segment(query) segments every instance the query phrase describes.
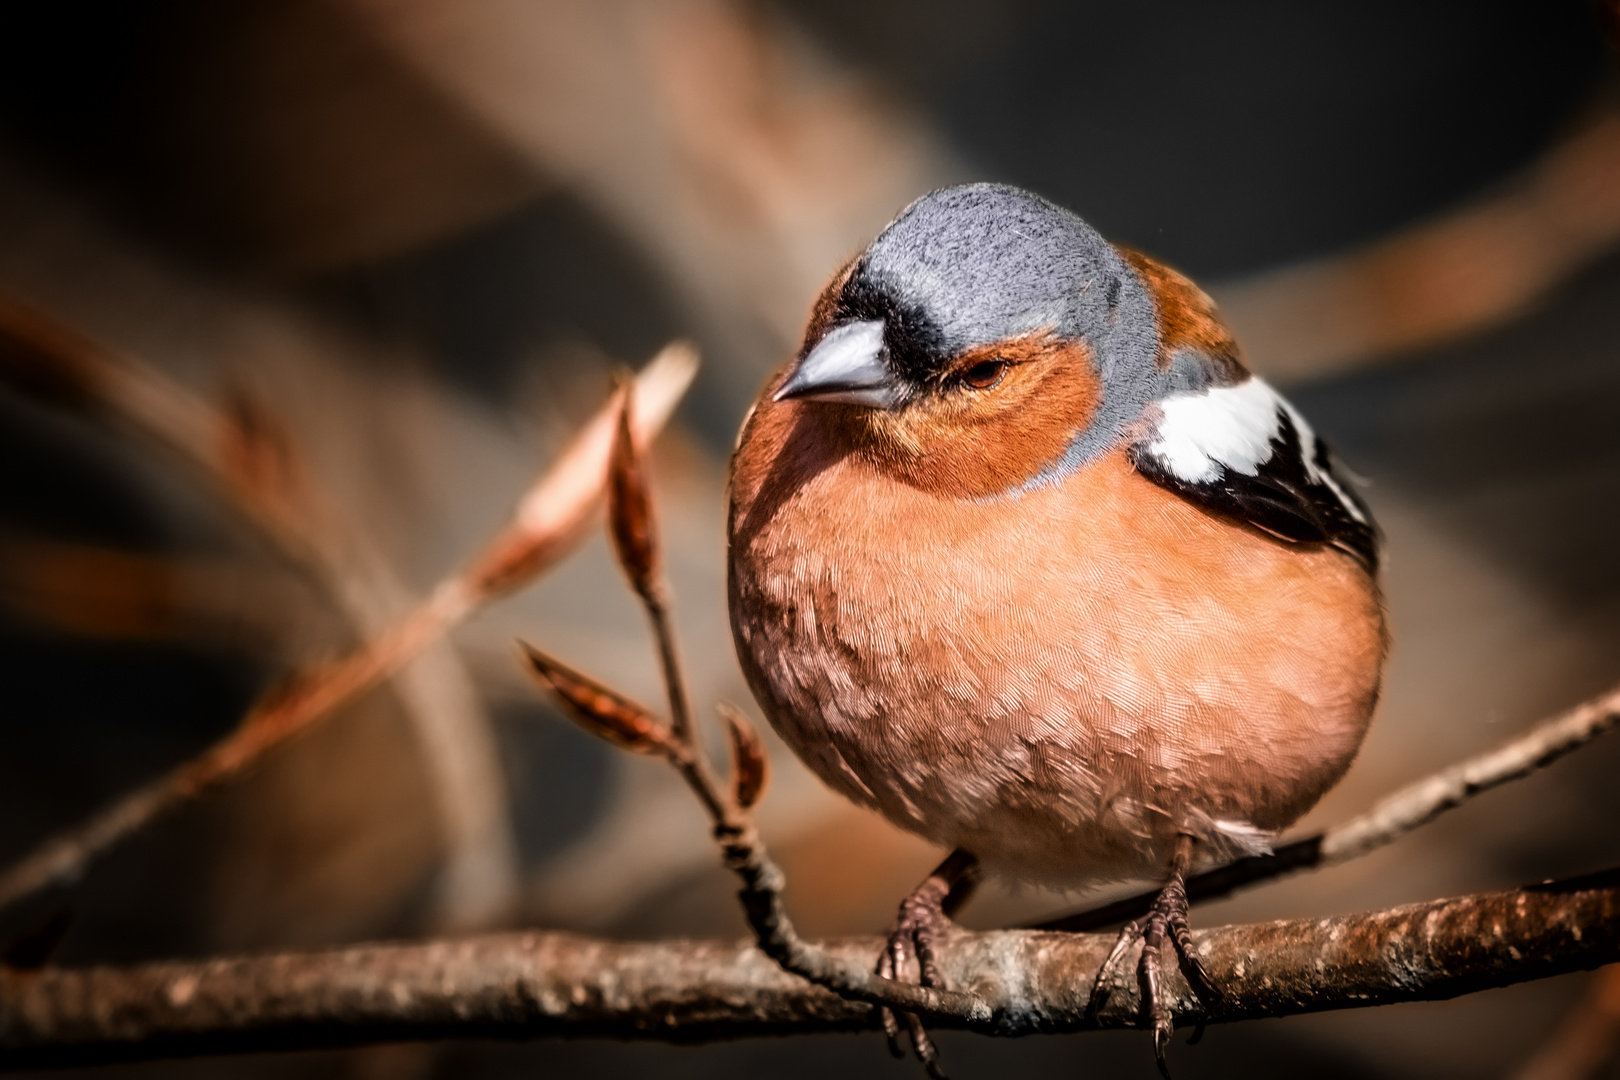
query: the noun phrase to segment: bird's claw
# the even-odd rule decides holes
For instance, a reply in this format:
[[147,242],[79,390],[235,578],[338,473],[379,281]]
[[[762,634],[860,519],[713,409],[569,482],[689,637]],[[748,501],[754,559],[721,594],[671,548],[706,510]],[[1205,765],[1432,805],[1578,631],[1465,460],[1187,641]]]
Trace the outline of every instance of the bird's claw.
[[[1188,922],[1188,905],[1182,868],[1177,868],[1147,914],[1126,925],[1098,972],[1087,1004],[1087,1016],[1094,1017],[1106,1002],[1112,990],[1112,976],[1124,954],[1137,939],[1143,943],[1137,972],[1142,994],[1142,1008],[1154,1034],[1155,1059],[1161,1074],[1171,1080],[1165,1052],[1175,1029],[1172,1002],[1163,984],[1164,954],[1168,946],[1195,997],[1206,1007],[1220,997],[1200,958],[1193,949]],[[1190,1041],[1195,1041],[1204,1033],[1201,1022]]]
[[[918,981],[924,987],[940,986],[940,977],[935,957],[934,942],[950,921],[943,909],[944,890],[930,889],[926,883],[903,901],[876,969],[878,976],[897,981],[908,980],[914,960]],[[902,1058],[905,1052],[900,1040],[902,1018],[917,1057],[933,1080],[945,1080],[936,1049],[920,1019],[914,1014],[880,1006],[879,1011],[891,1053]]]
[[[975,888],[980,876],[977,858],[963,850],[954,851],[926,880],[903,901],[876,968],[876,974],[890,980],[909,981],[914,965],[918,984],[933,989],[944,986],[935,947],[940,935],[951,926],[950,916]],[[917,1057],[933,1080],[947,1080],[936,1048],[920,1018],[914,1014],[879,1005],[879,1013],[891,1052],[897,1057],[905,1056],[900,1040],[902,1019]]]

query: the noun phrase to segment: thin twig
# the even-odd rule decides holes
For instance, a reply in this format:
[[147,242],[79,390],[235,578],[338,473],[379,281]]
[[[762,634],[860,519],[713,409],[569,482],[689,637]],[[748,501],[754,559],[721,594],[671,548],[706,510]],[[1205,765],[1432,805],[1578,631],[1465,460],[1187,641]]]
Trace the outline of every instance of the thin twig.
[[1487,752],[1464,761],[1410,785],[1381,800],[1370,810],[1324,832],[1321,843],[1321,863],[1329,865],[1355,858],[1388,843],[1491,788],[1524,777],[1588,743],[1620,722],[1620,685],[1541,724]]
[[658,648],[661,669],[668,696],[672,732],[677,742],[692,744],[693,736],[690,704],[677,648],[669,601],[669,585],[662,572],[662,558],[645,459],[645,443],[636,439],[627,409],[620,415],[610,467],[608,520],[619,561],[648,614]]
[[[680,1041],[876,1029],[876,1011],[785,973],[746,942],[614,942],[535,932],[419,943],[370,945],[315,952],[72,970],[0,971],[0,1069],[123,1059],[353,1045],[409,1039],[592,1036]],[[1378,913],[1195,930],[1194,948],[1223,993],[1205,1009],[1175,973],[1167,981],[1177,1025],[1233,1021],[1457,996],[1620,960],[1620,871],[1573,881],[1410,905]],[[1013,1036],[1138,1025],[1141,997],[1135,979],[1123,978],[1101,1011],[1087,1014],[1088,993],[1113,936],[1021,931],[978,933],[956,930],[943,937],[936,957],[948,982],[973,987],[983,1012],[933,1016],[938,1026]],[[879,938],[862,938],[812,946],[836,965],[857,968],[882,947]]]
[[693,728],[689,695],[686,688],[683,670],[676,647],[675,633],[669,604],[662,594],[648,600],[645,605],[657,645],[670,708],[672,732],[679,738],[691,741]]
[[[1416,354],[1423,346],[1481,331],[1515,317],[1620,243],[1620,191],[1613,179],[1620,167],[1620,110],[1611,94],[1519,173],[1481,195],[1356,248],[1215,285],[1211,290],[1255,370],[1278,380],[1319,378],[1384,357]],[[1597,0],[1597,12],[1607,27],[1620,26],[1615,0]]]
[[[1313,836],[1278,846],[1272,854],[1241,859],[1187,880],[1187,895],[1193,902],[1223,898],[1241,888],[1299,871],[1333,865],[1357,858],[1390,843],[1490,789],[1527,776],[1587,744],[1620,723],[1620,685],[1561,714],[1545,720],[1491,750],[1448,767],[1391,793],[1365,812]],[[1040,929],[1078,931],[1097,929],[1145,914],[1157,893],[1143,893],[1094,909],[1042,923]]]
[[[244,769],[272,747],[305,730],[339,706],[388,677],[489,600],[529,582],[579,543],[605,488],[615,427],[631,391],[621,388],[573,440],[550,469],[528,490],[512,520],[468,567],[449,578],[389,630],[335,663],[304,673],[252,710],[242,724],[220,743],[69,830],[50,839],[0,874],[0,910],[40,890],[77,880],[97,856],[168,809]],[[664,424],[694,374],[695,360],[687,349],[671,348],[655,359],[634,383],[635,423],[646,438]]]

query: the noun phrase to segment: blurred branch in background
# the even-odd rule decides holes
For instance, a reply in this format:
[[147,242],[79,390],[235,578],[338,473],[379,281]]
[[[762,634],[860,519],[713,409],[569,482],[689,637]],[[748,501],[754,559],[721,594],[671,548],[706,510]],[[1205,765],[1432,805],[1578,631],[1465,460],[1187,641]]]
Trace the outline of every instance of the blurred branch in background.
[[188,557],[129,552],[101,545],[53,540],[17,533],[0,533],[0,605],[24,619],[71,634],[128,641],[199,640],[236,640],[254,652],[269,653],[284,630],[308,616],[291,574],[279,574],[250,559],[226,557]]
[[[228,739],[67,832],[44,842],[35,852],[0,874],[0,909],[47,887],[77,879],[93,859],[177,803],[240,771],[266,750],[292,736],[383,679],[399,673],[442,640],[445,633],[487,601],[533,580],[577,543],[605,487],[615,425],[631,389],[620,389],[524,496],[511,522],[466,569],[450,578],[342,660],[300,674],[259,704]],[[91,405],[140,423],[241,494],[241,504],[287,550],[332,573],[347,564],[306,554],[323,549],[294,487],[286,481],[285,455],[267,459],[263,424],[222,426],[226,435],[247,444],[223,459],[242,463],[238,474],[221,467],[204,437],[214,426],[207,406],[131,362],[113,359],[32,313],[15,307],[0,311],[0,329],[8,330],[0,373],[16,387],[56,402]],[[686,347],[672,346],[652,362],[634,384],[635,422],[644,438],[661,429],[695,372],[695,358]],[[467,902],[511,904],[513,880],[496,892],[486,864],[481,875],[467,882]],[[435,758],[444,752],[435,739],[424,738],[424,753]],[[503,802],[488,808],[495,822],[507,827]],[[502,910],[485,908],[478,915],[485,921]],[[447,714],[460,720],[468,714],[453,709]]]
[[[514,3],[510,0],[478,0],[457,6],[344,0],[379,39],[540,171],[577,191],[647,249],[735,357],[776,357],[795,343],[806,302],[829,272],[915,194],[968,176],[923,115],[884,97],[850,73],[833,74],[784,20],[733,0]],[[1474,201],[1357,249],[1227,283],[1213,289],[1255,368],[1284,381],[1315,377],[1482,329],[1511,318],[1620,241],[1620,107],[1611,88],[1565,138],[1516,178]]]
[[818,57],[813,45],[762,6],[725,0],[474,0],[449,6],[426,0],[343,0],[399,58],[536,168],[579,194],[647,252],[721,346],[725,361],[714,384],[731,412],[741,411],[763,370],[796,342],[807,305],[828,275],[915,194],[961,176],[924,122],[855,76]]
[[[379,637],[410,608],[410,594],[365,536],[322,491],[300,459],[288,433],[251,398],[237,392],[218,408],[134,359],[102,347],[15,298],[0,293],[0,380],[43,404],[112,421],[161,446],[207,482],[295,568],[326,592],[346,615],[361,642]],[[400,666],[396,681],[401,703],[420,740],[449,853],[442,881],[438,918],[450,927],[483,925],[512,904],[518,882],[502,777],[488,721],[464,666],[449,643],[432,641],[413,664]],[[0,907],[16,894],[0,884]]]
[[1521,175],[1479,199],[1356,249],[1217,286],[1211,290],[1243,345],[1247,359],[1258,370],[1281,381],[1310,379],[1482,330],[1509,320],[1620,242],[1620,105],[1612,91],[1563,139]]

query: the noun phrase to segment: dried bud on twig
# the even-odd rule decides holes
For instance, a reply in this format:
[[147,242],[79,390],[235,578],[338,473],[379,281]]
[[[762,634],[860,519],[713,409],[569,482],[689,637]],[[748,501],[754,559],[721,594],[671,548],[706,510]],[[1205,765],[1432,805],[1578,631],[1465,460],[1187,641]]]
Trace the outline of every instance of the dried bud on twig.
[[677,342],[665,348],[630,385],[619,387],[606,407],[594,415],[569,444],[540,481],[525,494],[510,525],[462,576],[467,591],[484,598],[507,592],[526,583],[572,548],[584,533],[608,483],[616,433],[626,398],[635,398],[629,414],[637,441],[647,443],[668,419],[696,371],[697,359],[691,346]]
[[631,423],[632,397],[625,394],[620,411],[611,462],[608,498],[610,531],[620,564],[638,595],[649,600],[656,597],[658,588],[659,558],[649,487],[641,448],[637,443]]
[[759,801],[769,781],[769,760],[757,730],[745,713],[729,702],[720,702],[717,706],[730,731],[733,756],[733,795],[738,807],[744,810],[750,809]]
[[580,724],[594,734],[633,752],[667,757],[677,752],[665,728],[649,710],[573,669],[526,643],[520,642],[527,660],[541,682],[554,692]]

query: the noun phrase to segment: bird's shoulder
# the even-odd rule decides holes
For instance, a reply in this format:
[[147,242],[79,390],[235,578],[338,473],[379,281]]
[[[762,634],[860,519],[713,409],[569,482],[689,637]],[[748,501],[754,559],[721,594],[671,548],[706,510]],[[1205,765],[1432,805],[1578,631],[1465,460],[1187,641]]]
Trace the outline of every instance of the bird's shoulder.
[[1378,570],[1380,537],[1370,511],[1331,452],[1298,411],[1268,383],[1249,372],[1240,359],[1237,344],[1209,297],[1185,277],[1138,252],[1123,252],[1153,299],[1158,329],[1156,365],[1171,376],[1168,391],[1148,406],[1126,452],[1141,475],[1197,504],[1246,523],[1287,542],[1328,544],[1349,554],[1371,572]]

